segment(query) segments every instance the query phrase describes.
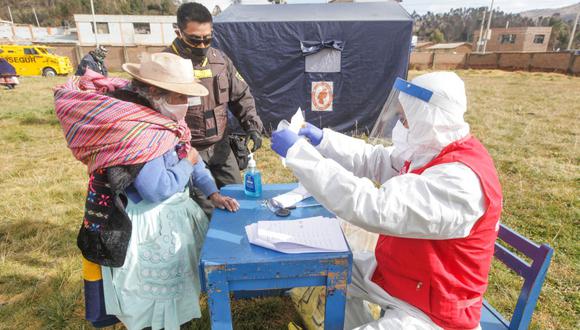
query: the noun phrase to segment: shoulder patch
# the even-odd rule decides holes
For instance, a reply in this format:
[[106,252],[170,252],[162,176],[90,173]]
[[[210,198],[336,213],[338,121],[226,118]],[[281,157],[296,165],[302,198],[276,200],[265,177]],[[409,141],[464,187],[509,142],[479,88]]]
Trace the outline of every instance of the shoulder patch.
[[195,70],[194,71],[195,78],[196,78],[199,80],[206,78],[211,78],[213,77],[213,73],[210,67],[209,69]]
[[235,77],[239,80],[243,82],[245,82],[244,78],[243,78],[239,72],[239,71],[236,70]]

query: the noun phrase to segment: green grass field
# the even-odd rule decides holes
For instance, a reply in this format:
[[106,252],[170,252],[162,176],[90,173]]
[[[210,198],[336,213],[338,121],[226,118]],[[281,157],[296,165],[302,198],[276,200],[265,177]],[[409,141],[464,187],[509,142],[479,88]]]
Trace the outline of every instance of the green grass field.
[[[82,217],[87,178],[84,166],[73,158],[67,148],[54,113],[51,88],[65,79],[25,78],[15,91],[0,90],[0,329],[74,329],[91,328],[84,320],[80,254],[76,247],[76,233]],[[580,156],[578,143],[580,111],[580,79],[556,74],[486,71],[459,71],[468,88],[469,106],[467,117],[473,132],[488,148],[496,163],[504,190],[505,204],[502,222],[535,241],[550,244],[556,251],[534,315],[532,329],[580,329],[580,210],[579,196],[580,174]],[[283,298],[268,298],[233,303],[233,314],[236,329],[284,329],[291,320],[300,322],[289,299]],[[486,298],[504,314],[511,315],[522,282],[501,264],[494,263]],[[267,141],[257,156],[258,165],[262,170],[265,183],[290,182],[294,180],[290,172],[283,169]],[[205,317],[195,322],[194,329],[209,329],[206,304],[202,302]]]

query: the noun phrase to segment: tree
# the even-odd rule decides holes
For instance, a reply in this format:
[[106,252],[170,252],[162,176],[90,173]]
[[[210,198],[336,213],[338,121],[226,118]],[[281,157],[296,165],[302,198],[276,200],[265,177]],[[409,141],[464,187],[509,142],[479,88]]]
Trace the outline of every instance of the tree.
[[[432,39],[434,35],[438,38],[439,34],[434,32],[437,28],[443,35],[445,40],[449,42],[468,41],[473,41],[473,33],[478,32],[481,25],[482,16],[486,9],[484,6],[477,8],[455,8],[446,13],[436,13],[428,12],[423,15],[419,15],[415,12],[411,15],[415,21],[415,34],[421,39]],[[505,13],[502,11],[495,10],[494,13],[491,27],[504,27],[508,21],[511,27],[526,26],[534,26],[534,20],[523,17],[518,14]]]
[[436,43],[441,43],[441,42],[445,41],[445,37],[443,33],[438,29],[435,29],[431,34],[429,40]]
[[[2,0],[2,6],[0,6],[0,18],[5,19],[9,18],[8,7],[11,8],[15,23],[20,24],[30,24],[37,25],[32,11],[32,6],[36,10],[41,26],[57,26],[61,25],[63,21],[73,21],[73,14],[91,14],[90,0]],[[145,15],[149,14],[156,15],[176,15],[177,6],[182,2],[178,0],[94,0],[96,14],[139,15]]]
[[568,26],[561,18],[559,14],[554,14],[549,20],[548,24],[552,27],[552,31],[549,43],[549,47],[553,50],[566,49],[569,39],[570,35],[570,31]]

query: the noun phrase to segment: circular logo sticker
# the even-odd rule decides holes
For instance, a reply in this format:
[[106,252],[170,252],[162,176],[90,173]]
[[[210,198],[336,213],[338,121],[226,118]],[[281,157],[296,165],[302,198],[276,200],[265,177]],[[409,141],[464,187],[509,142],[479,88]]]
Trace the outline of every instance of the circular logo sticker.
[[312,111],[332,111],[333,101],[333,82],[327,82],[324,81],[320,82],[312,82],[312,89],[311,94],[312,102]]

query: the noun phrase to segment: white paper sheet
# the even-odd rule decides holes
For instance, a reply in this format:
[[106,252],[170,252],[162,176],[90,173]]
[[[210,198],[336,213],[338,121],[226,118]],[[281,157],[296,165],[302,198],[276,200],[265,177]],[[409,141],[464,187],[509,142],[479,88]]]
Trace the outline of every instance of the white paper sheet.
[[281,252],[286,253],[305,253],[328,252],[343,252],[348,251],[348,247],[337,219],[333,218],[317,217],[296,220],[276,221],[262,221],[246,226],[246,231],[250,243]]
[[[301,108],[299,107],[297,111],[292,117],[290,123],[286,120],[284,120],[280,121],[277,127],[277,131],[288,128],[291,131],[297,134],[298,134],[299,130],[304,126],[305,121]],[[286,167],[285,160],[285,158],[281,157],[282,163],[284,167]]]
[[272,199],[273,204],[278,207],[283,208],[287,208],[292,206],[303,200],[312,196],[300,183],[298,187],[286,193],[277,196]]
[[301,108],[299,107],[296,113],[292,116],[289,127],[290,130],[295,133],[298,134],[299,130],[304,126],[305,121]]

